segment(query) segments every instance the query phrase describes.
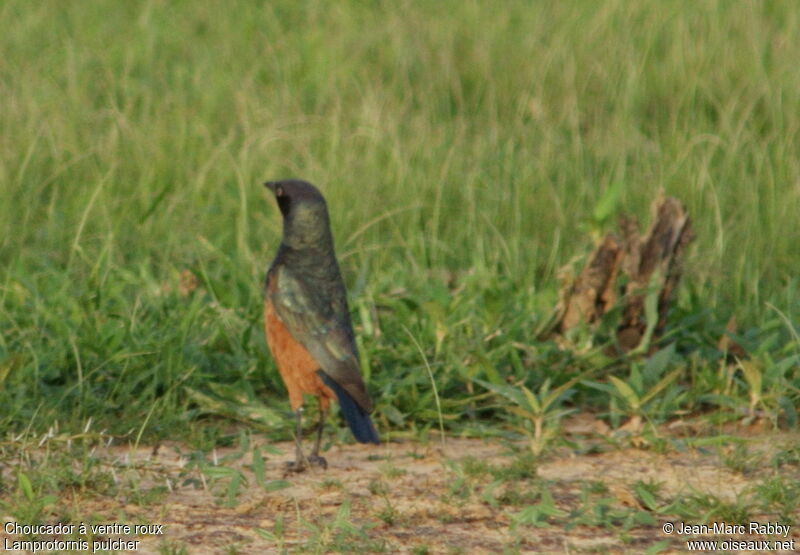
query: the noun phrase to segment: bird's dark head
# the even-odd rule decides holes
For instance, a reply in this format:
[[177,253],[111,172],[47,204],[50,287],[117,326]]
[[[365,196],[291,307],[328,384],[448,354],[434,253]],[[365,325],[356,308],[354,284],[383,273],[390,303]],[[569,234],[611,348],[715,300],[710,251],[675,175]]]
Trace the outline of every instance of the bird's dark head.
[[273,192],[283,217],[284,224],[283,231],[283,243],[295,249],[311,247],[322,247],[330,238],[329,219],[325,199],[319,190],[313,185],[305,181],[294,179],[276,181],[269,181],[264,184],[269,190]]

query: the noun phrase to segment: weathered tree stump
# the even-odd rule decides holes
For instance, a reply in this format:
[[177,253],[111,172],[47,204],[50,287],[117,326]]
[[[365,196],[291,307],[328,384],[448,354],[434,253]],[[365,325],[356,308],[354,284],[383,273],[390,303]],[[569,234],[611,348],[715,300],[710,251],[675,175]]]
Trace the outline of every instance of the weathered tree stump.
[[[644,342],[649,344],[663,333],[666,325],[669,305],[682,273],[682,256],[686,246],[694,238],[689,217],[682,203],[676,199],[660,195],[653,204],[653,221],[646,235],[640,236],[638,222],[633,218],[621,218],[619,234],[610,233],[603,238],[589,258],[588,262],[576,279],[562,290],[554,331],[560,335],[583,323],[591,325],[595,324],[618,303],[621,307],[621,319],[616,329],[617,346],[623,353],[637,348]],[[657,294],[656,313],[647,315],[647,300]]]
[[566,288],[562,289],[559,312],[561,313],[555,328],[558,333],[562,334],[583,322],[591,324],[596,322],[613,306],[616,301],[615,283],[623,254],[623,250],[618,241],[613,235],[609,234],[605,237],[592,254],[587,264],[571,286]]

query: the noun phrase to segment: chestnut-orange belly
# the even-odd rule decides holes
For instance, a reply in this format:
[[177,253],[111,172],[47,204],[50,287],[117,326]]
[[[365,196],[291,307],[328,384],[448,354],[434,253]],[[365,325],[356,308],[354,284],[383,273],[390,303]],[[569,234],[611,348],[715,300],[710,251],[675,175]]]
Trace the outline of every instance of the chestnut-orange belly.
[[335,396],[334,392],[324,384],[316,373],[320,366],[310,353],[294,338],[275,312],[268,295],[265,301],[264,319],[267,342],[277,365],[280,374],[287,388],[291,407],[294,412],[303,405],[303,394],[309,394],[319,397],[322,409],[327,410],[331,400]]

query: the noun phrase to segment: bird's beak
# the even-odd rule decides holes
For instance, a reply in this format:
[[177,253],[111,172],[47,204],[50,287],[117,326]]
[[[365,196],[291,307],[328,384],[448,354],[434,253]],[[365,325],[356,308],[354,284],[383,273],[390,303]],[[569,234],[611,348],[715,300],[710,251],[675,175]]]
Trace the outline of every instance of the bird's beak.
[[275,191],[275,187],[277,184],[277,182],[268,181],[264,183],[264,186],[274,193]]

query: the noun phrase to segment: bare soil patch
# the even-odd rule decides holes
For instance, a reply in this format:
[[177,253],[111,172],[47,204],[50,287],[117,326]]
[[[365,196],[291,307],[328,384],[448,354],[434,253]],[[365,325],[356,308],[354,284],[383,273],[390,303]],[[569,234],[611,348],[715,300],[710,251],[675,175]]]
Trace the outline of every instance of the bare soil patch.
[[[505,498],[523,483],[511,479],[492,484],[493,476],[464,476],[465,460],[500,468],[513,464],[524,445],[477,439],[448,438],[445,443],[390,442],[377,446],[335,445],[325,453],[330,467],[285,476],[284,466],[293,456],[293,444],[260,445],[266,456],[264,474],[278,489],[270,492],[258,485],[253,470],[252,446],[243,456],[231,457],[237,449],[220,449],[208,457],[220,467],[239,470],[245,478],[235,497],[230,495],[228,479],[210,477],[191,465],[191,454],[185,446],[167,443],[157,448],[114,446],[97,450],[96,455],[114,468],[117,480],[136,479],[141,492],[163,490],[149,502],[136,501],[128,495],[110,498],[91,495],[90,491],[77,492],[64,501],[80,514],[92,515],[96,522],[151,522],[165,525],[163,536],[140,536],[139,553],[158,553],[166,547],[185,547],[189,553],[261,553],[318,550],[385,550],[389,552],[492,553],[510,549],[525,552],[638,552],[661,541],[665,551],[685,551],[685,537],[665,535],[661,526],[670,516],[654,515],[656,525],[636,526],[623,531],[611,526],[566,525],[542,522],[540,526],[514,526],[514,515],[525,508],[524,503],[503,504],[491,501]],[[576,454],[576,449],[561,448],[537,463],[534,481],[543,483],[565,518],[579,506],[582,488],[588,481],[602,483],[616,506],[644,509],[631,486],[638,481],[661,483],[661,497],[710,494],[733,503],[762,476],[734,471],[723,464],[724,450],[696,448],[662,453],[644,449],[612,447],[600,438],[578,438],[585,425],[577,418],[565,430],[592,454]],[[797,444],[797,434],[750,435],[749,448],[766,456],[783,446]],[[790,536],[800,541],[800,535],[793,529]],[[276,446],[284,454],[273,454]]]

